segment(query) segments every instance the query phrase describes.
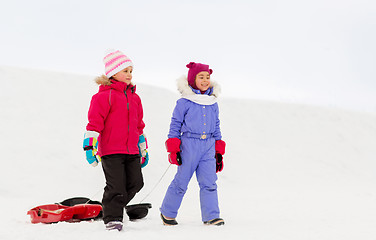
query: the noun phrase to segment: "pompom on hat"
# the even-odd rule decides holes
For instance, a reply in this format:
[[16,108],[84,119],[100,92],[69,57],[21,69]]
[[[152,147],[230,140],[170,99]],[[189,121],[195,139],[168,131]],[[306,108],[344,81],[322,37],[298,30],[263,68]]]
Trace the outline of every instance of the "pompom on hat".
[[185,66],[188,68],[189,68],[188,75],[188,83],[192,88],[197,89],[196,82],[195,84],[195,79],[197,74],[204,71],[209,73],[211,75],[213,71],[212,69],[209,69],[209,65],[202,64],[200,63],[191,62]]
[[128,57],[120,51],[112,49],[107,51],[103,60],[105,67],[105,75],[109,78],[111,77],[122,70],[130,66],[134,67],[133,66],[133,63],[129,57]]

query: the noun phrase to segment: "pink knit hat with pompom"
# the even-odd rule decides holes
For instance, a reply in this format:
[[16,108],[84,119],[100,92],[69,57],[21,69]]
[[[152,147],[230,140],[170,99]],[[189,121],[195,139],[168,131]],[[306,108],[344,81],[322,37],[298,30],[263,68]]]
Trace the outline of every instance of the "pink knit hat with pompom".
[[196,75],[201,72],[204,71],[209,72],[207,73],[212,74],[213,70],[211,69],[209,69],[209,65],[202,64],[200,63],[191,62],[185,66],[188,68],[189,68],[188,75],[188,83],[192,88],[197,89],[195,82]]

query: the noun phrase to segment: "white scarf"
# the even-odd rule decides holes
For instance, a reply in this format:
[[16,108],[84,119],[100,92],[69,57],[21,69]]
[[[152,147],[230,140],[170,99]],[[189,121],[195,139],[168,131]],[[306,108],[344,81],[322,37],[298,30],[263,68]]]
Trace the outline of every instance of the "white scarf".
[[196,94],[194,95],[185,95],[187,96],[182,95],[182,98],[184,98],[196,103],[200,104],[201,105],[212,105],[216,103],[218,98],[212,95],[211,96],[207,95],[202,95]]
[[181,97],[201,105],[212,105],[216,103],[217,102],[217,98],[220,92],[220,88],[218,84],[213,81],[211,81],[211,85],[209,86],[213,88],[213,91],[211,95],[197,94],[194,92],[188,84],[187,78],[184,75],[177,80],[177,83],[178,89],[182,96]]

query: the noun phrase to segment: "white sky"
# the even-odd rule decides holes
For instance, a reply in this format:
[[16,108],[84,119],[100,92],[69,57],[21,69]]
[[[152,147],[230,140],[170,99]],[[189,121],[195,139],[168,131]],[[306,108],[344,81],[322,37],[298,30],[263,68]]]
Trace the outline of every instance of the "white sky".
[[95,75],[103,74],[102,57],[108,48],[120,49],[132,59],[135,65],[134,82],[151,84],[175,90],[175,79],[187,72],[186,64],[192,60],[209,64],[214,71],[213,76],[222,86],[223,95],[319,104],[376,112],[376,2],[371,0],[328,0],[306,1],[297,0],[243,1],[236,0],[228,1],[202,0],[180,1],[141,1],[108,0],[104,1],[72,0],[22,0],[6,1],[2,0],[0,4],[0,30],[1,36],[0,53],[0,65],[16,66]]

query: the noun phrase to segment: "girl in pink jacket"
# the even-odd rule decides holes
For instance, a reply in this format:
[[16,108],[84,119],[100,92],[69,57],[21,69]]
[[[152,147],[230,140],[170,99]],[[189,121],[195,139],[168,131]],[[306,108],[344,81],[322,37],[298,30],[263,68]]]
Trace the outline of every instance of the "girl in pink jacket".
[[140,97],[136,93],[136,86],[131,83],[132,78],[133,64],[131,60],[121,52],[115,50],[109,52],[104,58],[105,70],[105,74],[97,78],[96,81],[99,85],[99,91],[92,98],[88,114],[88,124],[87,124],[83,147],[86,152],[87,161],[94,167],[101,161],[106,181],[102,203],[103,205],[103,218],[107,230],[116,229],[120,231],[122,229],[123,213],[124,208],[143,186],[143,178],[141,168],[147,165],[149,156],[148,156],[146,140],[143,131],[145,125],[143,121],[143,110]]

